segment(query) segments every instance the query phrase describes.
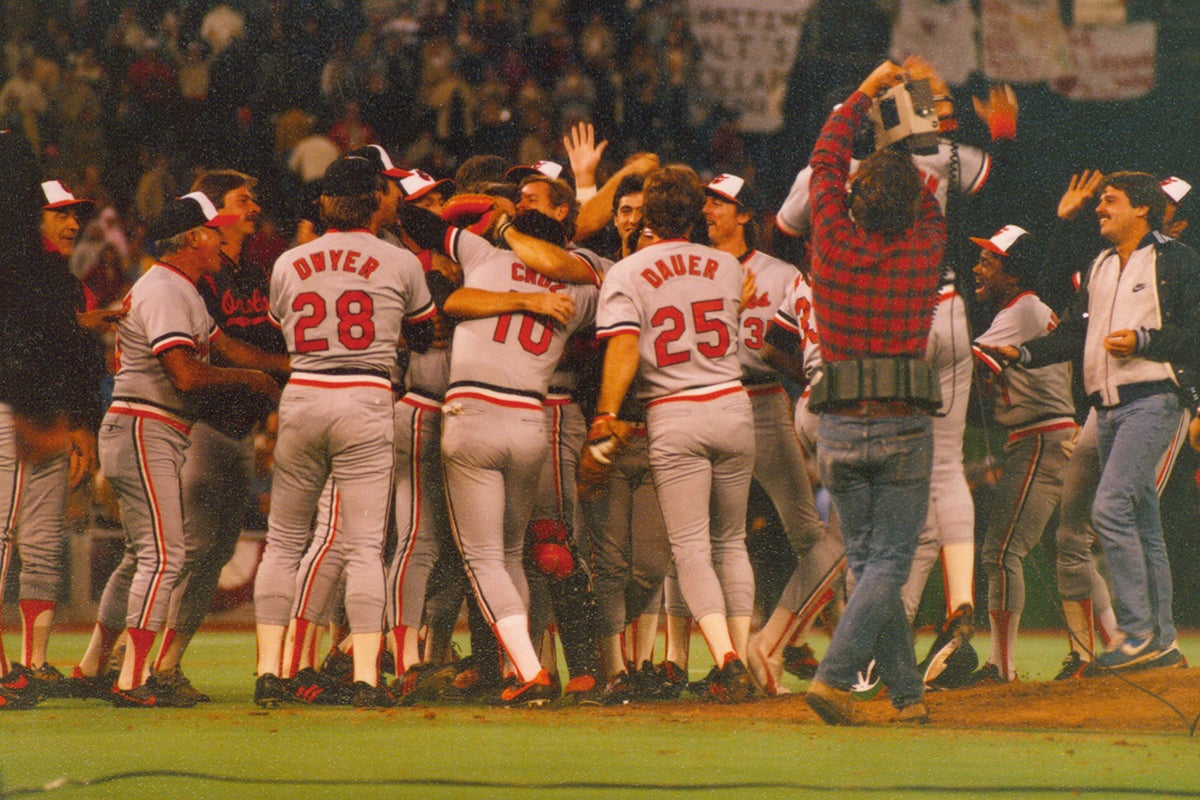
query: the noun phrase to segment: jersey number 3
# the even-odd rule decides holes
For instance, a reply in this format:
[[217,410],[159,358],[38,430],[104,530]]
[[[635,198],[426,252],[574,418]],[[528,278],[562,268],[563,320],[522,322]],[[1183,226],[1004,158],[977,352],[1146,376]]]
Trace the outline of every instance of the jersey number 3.
[[[342,346],[351,351],[365,350],[375,341],[375,329],[373,319],[373,301],[367,293],[359,290],[351,290],[340,295],[335,302],[335,311],[337,318],[337,337]],[[292,304],[292,311],[302,315],[295,324],[295,352],[300,353],[322,352],[330,349],[328,338],[312,336],[313,330],[327,318],[326,298],[314,292],[305,292],[296,296]]]
[[[693,302],[691,306],[691,318],[696,340],[695,349],[702,355],[711,359],[719,358],[727,353],[731,343],[727,327],[721,320],[710,318],[709,314],[718,313],[724,308],[724,302],[720,298]],[[682,348],[672,351],[671,346],[683,338],[688,329],[688,324],[683,311],[675,306],[665,306],[657,310],[651,318],[651,325],[656,329],[666,326],[654,341],[657,366],[661,368],[686,362],[691,359],[691,347],[685,344]],[[716,335],[716,341],[700,341],[699,337],[712,333]]]

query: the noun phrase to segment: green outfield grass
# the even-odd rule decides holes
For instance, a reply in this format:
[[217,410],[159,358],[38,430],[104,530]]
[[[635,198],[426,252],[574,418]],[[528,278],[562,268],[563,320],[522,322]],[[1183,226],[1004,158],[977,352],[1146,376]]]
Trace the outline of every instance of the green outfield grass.
[[[778,720],[636,714],[617,709],[506,710],[481,707],[446,707],[367,711],[292,707],[267,713],[252,706],[253,638],[245,632],[200,633],[189,652],[189,675],[215,698],[213,703],[185,710],[114,709],[97,701],[52,700],[31,711],[0,713],[5,745],[1,757],[4,797],[89,798],[435,798],[589,798],[826,797],[831,798],[1200,796],[1200,743],[1182,731],[1175,735],[1114,734],[1041,731],[898,729],[883,727],[844,729]],[[1019,644],[1023,678],[1037,680],[1052,677],[1064,648],[1061,637],[1029,635]],[[50,660],[65,668],[86,644],[83,634],[59,634],[54,640]],[[696,641],[692,673],[697,679],[708,670]],[[986,655],[986,636],[979,635],[975,646]],[[805,685],[789,678],[796,691]]]

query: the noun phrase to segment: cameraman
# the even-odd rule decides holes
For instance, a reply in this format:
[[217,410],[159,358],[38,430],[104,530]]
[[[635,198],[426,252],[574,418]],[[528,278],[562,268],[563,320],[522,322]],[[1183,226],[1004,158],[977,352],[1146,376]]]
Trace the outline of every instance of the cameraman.
[[812,155],[812,249],[813,299],[825,372],[812,383],[811,408],[822,413],[818,431],[820,476],[832,495],[842,523],[848,564],[856,585],[805,699],[828,724],[857,724],[862,721],[849,689],[873,655],[901,722],[926,722],[928,713],[900,591],[907,577],[928,503],[932,454],[931,412],[939,405],[937,378],[922,359],[931,325],[946,239],[945,219],[908,155],[882,149],[863,160],[847,192],[853,134],[875,95],[905,80],[901,66],[884,61],[828,119]]

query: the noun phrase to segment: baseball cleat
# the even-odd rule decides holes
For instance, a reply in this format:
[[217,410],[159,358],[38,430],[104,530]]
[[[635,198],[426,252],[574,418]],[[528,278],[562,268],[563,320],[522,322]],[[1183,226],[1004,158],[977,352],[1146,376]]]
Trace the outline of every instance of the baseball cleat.
[[875,659],[871,659],[865,668],[856,674],[856,682],[850,687],[850,693],[859,700],[870,700],[879,694],[883,687],[881,680],[877,672]]
[[608,683],[600,702],[603,706],[612,706],[629,705],[636,697],[636,686],[634,677],[628,672],[621,672]]
[[71,686],[66,676],[56,668],[48,663],[44,663],[33,672],[39,695],[46,698],[72,697]]
[[997,666],[990,663],[985,663],[981,668],[970,676],[968,680],[967,686],[972,687],[994,686],[1009,683],[1017,680],[1015,677],[1011,680],[1005,678],[1002,674]]
[[393,681],[389,688],[398,705],[407,706],[420,702],[431,702],[437,700],[443,690],[452,686],[456,674],[453,665],[443,665],[428,663],[414,665]]
[[392,694],[382,685],[375,685],[362,681],[356,681],[352,687],[352,695],[350,704],[357,708],[389,708],[396,706],[396,701]]
[[121,689],[114,685],[111,694],[111,701],[114,706],[120,708],[140,708],[161,707],[183,708],[192,707],[197,703],[193,700],[175,695],[167,688],[159,686],[152,676],[141,686],[128,690]]
[[969,680],[979,664],[978,655],[969,641],[963,641],[948,657],[940,674],[926,684],[926,689],[930,691],[938,691],[960,689],[969,686]]
[[714,665],[705,676],[705,677],[697,681],[691,681],[686,684],[687,690],[692,694],[703,697],[708,696],[709,691],[708,688],[711,683],[716,680],[720,672],[720,668]]
[[552,701],[558,699],[558,691],[546,670],[542,669],[533,680],[521,685],[515,681],[500,692],[499,698],[500,704],[506,707],[538,707],[546,705]]
[[287,682],[275,675],[267,673],[257,677],[255,685],[254,698],[254,703],[263,708],[271,709],[276,708],[280,705],[291,700],[291,696]]
[[319,672],[334,679],[349,682],[353,675],[353,657],[349,654],[342,651],[335,646],[327,655],[321,665]]
[[1167,668],[1186,668],[1187,664],[1186,659],[1179,649],[1176,641],[1153,658],[1134,668],[1140,670],[1146,669]]
[[688,680],[688,673],[686,669],[671,661],[667,660],[661,663],[656,670],[659,680],[654,699],[669,700],[677,700],[684,689],[690,687]]
[[563,688],[563,703],[585,706],[594,706],[601,705],[604,694],[604,689],[598,685],[595,676],[588,674],[582,674],[571,678]]
[[73,668],[71,676],[67,679],[69,687],[69,696],[79,699],[96,699],[109,700],[112,687],[116,682],[120,672],[103,672],[94,676],[85,676],[77,666]]
[[177,665],[169,669],[152,673],[154,678],[160,686],[170,691],[179,697],[191,699],[194,703],[211,702],[210,696],[196,689],[190,681],[183,673],[180,667]]
[[708,685],[708,696],[716,701],[729,704],[745,702],[754,694],[754,684],[743,662],[737,658],[727,658],[724,665],[713,680]]
[[860,711],[855,707],[855,700],[851,691],[838,689],[814,678],[805,696],[805,701],[824,722],[831,725],[861,725],[864,721]]
[[819,663],[812,648],[807,643],[796,647],[786,646],[783,651],[784,670],[803,680],[811,680],[815,675]]
[[924,669],[923,683],[929,684],[938,678],[947,667],[947,663],[954,653],[970,639],[974,632],[973,621],[974,607],[965,603],[959,606],[945,621],[922,665]]
[[791,693],[789,689],[782,684],[782,679],[784,668],[784,660],[781,652],[771,653],[758,635],[750,638],[746,662],[756,686],[769,696],[777,696]]
[[298,672],[288,685],[291,696],[295,701],[311,705],[336,705],[345,706],[351,704],[355,695],[350,685],[320,673],[309,667]]
[[12,692],[22,692],[28,690],[36,684],[36,677],[32,670],[22,664],[13,662],[8,673],[0,678],[0,689]]
[[0,688],[0,711],[11,710],[21,710],[33,708],[41,699],[34,689],[12,690]]
[[1082,678],[1091,661],[1084,661],[1079,653],[1075,651],[1071,651],[1062,663],[1062,667],[1054,679],[1058,681]]

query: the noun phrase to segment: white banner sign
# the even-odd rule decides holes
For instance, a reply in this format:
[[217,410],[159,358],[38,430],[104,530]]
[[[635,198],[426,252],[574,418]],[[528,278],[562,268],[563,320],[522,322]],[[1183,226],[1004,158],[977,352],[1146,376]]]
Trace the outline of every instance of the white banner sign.
[[1070,72],[1069,40],[1060,16],[1058,0],[981,0],[982,43],[985,75],[992,80],[1014,83],[1035,83],[1062,77]]
[[927,59],[948,84],[959,85],[967,81],[971,73],[978,68],[978,48],[976,43],[977,19],[968,0],[903,0],[892,36],[891,57],[899,63],[911,54],[919,55]]
[[1075,67],[1072,73],[1052,82],[1052,89],[1073,100],[1112,101],[1133,99],[1145,95],[1154,87],[1156,78],[1156,24],[1150,20],[1117,27],[1099,27],[1075,28],[1070,31],[1071,51]]
[[724,106],[741,113],[741,130],[756,133],[771,133],[782,125],[781,107],[804,18],[813,0],[688,0],[691,30],[702,46],[702,57],[699,67],[699,84],[704,93]]

